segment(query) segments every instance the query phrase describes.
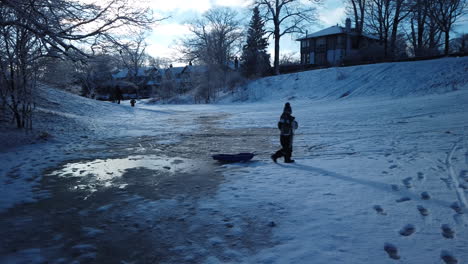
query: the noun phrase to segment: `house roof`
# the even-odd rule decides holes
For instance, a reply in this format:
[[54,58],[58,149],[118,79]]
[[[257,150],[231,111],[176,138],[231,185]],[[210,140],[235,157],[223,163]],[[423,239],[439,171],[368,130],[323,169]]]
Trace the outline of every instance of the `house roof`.
[[[138,69],[137,76],[140,77],[144,76],[148,76],[152,69],[153,70],[158,71],[158,69],[154,67],[142,67]],[[128,69],[123,69],[114,74],[112,74],[112,77],[115,79],[124,79],[128,77]]]
[[208,71],[208,67],[203,65],[188,65],[184,70],[185,72],[198,73],[204,73]]
[[[307,34],[305,37],[299,38],[296,40],[298,41],[306,39],[315,38],[325,36],[340,34],[345,34],[356,35],[357,33],[353,31],[351,32],[347,32],[345,28],[340,26],[332,26],[316,32],[315,32],[311,34]],[[369,38],[378,40],[379,38],[373,35],[365,33],[363,33],[362,36]]]
[[124,70],[121,70],[114,74],[112,74],[112,77],[115,79],[121,79],[126,78],[128,74],[128,70],[126,69],[122,69]]
[[179,74],[185,69],[185,65],[184,67],[171,67],[167,69],[166,68],[166,72],[169,72],[173,74]]
[[147,82],[146,85],[160,85],[160,82],[152,80],[151,80]]

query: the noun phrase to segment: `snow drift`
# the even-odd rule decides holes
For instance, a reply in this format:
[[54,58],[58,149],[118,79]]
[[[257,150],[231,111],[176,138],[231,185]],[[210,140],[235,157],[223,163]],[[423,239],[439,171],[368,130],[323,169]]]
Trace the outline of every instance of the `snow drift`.
[[445,93],[453,91],[468,89],[468,56],[459,58],[448,58],[426,61],[387,63],[346,67],[339,67],[316,70],[270,77],[259,79],[250,83],[238,94],[231,99],[235,101],[256,101],[289,100],[297,98],[320,99],[326,99],[331,100],[346,97],[377,97],[397,98],[409,96],[416,96]]

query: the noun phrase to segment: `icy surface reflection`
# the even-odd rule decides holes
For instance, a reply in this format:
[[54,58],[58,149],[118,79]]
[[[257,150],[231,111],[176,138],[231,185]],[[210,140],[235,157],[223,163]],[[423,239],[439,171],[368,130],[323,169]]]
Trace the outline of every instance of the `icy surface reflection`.
[[134,174],[138,174],[138,169],[143,169],[153,171],[155,175],[159,175],[163,174],[167,176],[186,173],[193,172],[197,166],[195,161],[177,157],[173,158],[155,155],[136,155],[123,158],[95,159],[97,160],[75,162],[66,164],[60,169],[53,172],[50,175],[62,177],[78,177],[83,178],[76,182],[72,189],[87,189],[90,191],[96,191],[96,187],[117,187],[123,189],[128,185],[119,180],[123,175]]

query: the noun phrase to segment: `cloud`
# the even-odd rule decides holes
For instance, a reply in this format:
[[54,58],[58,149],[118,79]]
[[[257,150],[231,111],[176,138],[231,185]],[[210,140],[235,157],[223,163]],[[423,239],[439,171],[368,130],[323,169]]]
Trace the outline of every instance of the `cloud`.
[[179,12],[190,11],[194,11],[200,13],[202,13],[208,10],[214,6],[240,7],[245,7],[252,3],[252,0],[198,0],[194,1],[188,0],[154,0],[150,2],[151,7],[156,11],[165,12],[171,12],[175,11]]
[[154,57],[169,57],[176,52],[175,51],[175,50],[170,47],[170,46],[153,42],[147,46],[146,51],[148,54]]
[[181,36],[189,33],[189,30],[187,25],[176,23],[171,23],[167,24],[160,24],[153,27],[152,35],[156,38],[162,37],[164,38]]
[[186,0],[151,0],[151,6],[154,10],[166,12],[170,11],[174,11],[193,10],[202,13],[206,11],[212,7],[211,0],[198,0],[194,1]]
[[245,7],[249,6],[252,2],[251,0],[215,0],[214,3],[214,5],[230,7]]
[[174,49],[175,44],[174,42],[181,37],[189,33],[189,29],[186,25],[175,23],[169,23],[165,24],[161,24],[154,27],[147,41],[150,45],[147,47],[147,51],[150,55],[158,57],[169,57],[173,55],[176,51]]
[[331,8],[324,9],[326,8],[321,8],[319,11],[319,19],[321,23],[322,24],[327,27],[342,23],[342,21],[345,17],[346,16],[345,7],[337,7],[329,9]]

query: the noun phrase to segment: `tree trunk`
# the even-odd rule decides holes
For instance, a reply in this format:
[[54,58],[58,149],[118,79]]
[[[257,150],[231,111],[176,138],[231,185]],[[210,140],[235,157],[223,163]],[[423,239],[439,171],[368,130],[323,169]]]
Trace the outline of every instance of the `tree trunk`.
[[279,29],[277,30],[275,30],[274,34],[275,46],[274,69],[274,73],[275,75],[279,75],[280,74],[279,67],[279,61],[280,43],[280,36]]
[[424,43],[424,37],[425,25],[427,14],[427,10],[426,6],[421,6],[424,4],[420,2],[418,2],[418,19],[417,24],[418,22],[417,37],[417,51],[416,56],[424,56],[423,52],[424,46],[423,41]]
[[444,53],[446,56],[449,55],[449,48],[450,44],[449,42],[450,38],[449,40],[450,35],[449,37],[450,31],[448,30],[446,31],[445,32],[445,49]]
[[386,37],[383,41],[384,47],[384,55],[386,59],[388,56],[388,42]]
[[21,117],[19,113],[16,111],[14,112],[14,116],[17,126],[17,128],[23,128],[22,123]]
[[403,1],[399,0],[396,3],[394,16],[393,19],[392,30],[390,42],[390,54],[392,57],[393,58],[395,57],[396,43],[397,35],[398,31],[398,27],[400,22],[401,8],[402,2]]

